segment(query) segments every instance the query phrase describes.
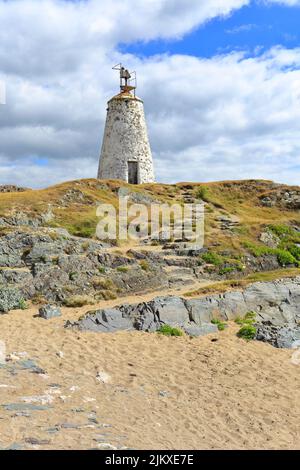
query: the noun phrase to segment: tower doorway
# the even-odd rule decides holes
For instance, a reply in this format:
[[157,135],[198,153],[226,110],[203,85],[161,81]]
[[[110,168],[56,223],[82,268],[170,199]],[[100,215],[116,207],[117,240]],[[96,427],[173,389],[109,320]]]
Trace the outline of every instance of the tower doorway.
[[128,164],[128,183],[131,184],[139,184],[139,174],[138,176],[139,171],[138,162],[134,161],[129,161]]

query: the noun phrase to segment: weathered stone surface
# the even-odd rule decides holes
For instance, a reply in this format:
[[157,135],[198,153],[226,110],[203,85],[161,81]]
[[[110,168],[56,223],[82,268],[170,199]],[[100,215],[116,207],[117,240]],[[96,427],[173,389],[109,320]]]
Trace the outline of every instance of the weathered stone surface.
[[256,339],[262,341],[267,342],[278,348],[294,348],[295,343],[299,342],[300,338],[300,326],[280,326],[268,325],[264,324],[258,326],[257,330]]
[[189,315],[184,300],[178,297],[172,297],[158,297],[148,303],[148,305],[153,313],[158,322],[162,324],[168,324],[180,326],[189,321]]
[[251,311],[255,312],[258,329],[257,339],[269,342],[278,347],[291,347],[294,341],[300,339],[300,277],[293,279],[255,283],[242,291],[236,291],[194,299],[187,300],[176,297],[157,297],[151,301],[133,305],[125,305],[106,310],[89,313],[85,318],[70,326],[96,331],[115,331],[119,329],[133,329],[147,331],[156,331],[164,324],[181,327],[190,335],[197,336],[217,331],[217,326],[210,323],[213,318],[218,318],[222,320],[232,320]]
[[295,187],[295,189],[291,188],[281,188],[275,191],[271,192],[267,195],[261,196],[260,201],[263,206],[270,207],[278,206],[281,207],[294,210],[300,209],[300,190]]
[[134,330],[133,325],[131,320],[121,311],[117,309],[105,309],[103,310],[99,310],[92,312],[88,312],[82,320],[81,319],[78,325],[80,330],[85,330],[101,332],[111,332],[121,330]]
[[[133,183],[148,183],[154,181],[154,176],[152,156],[148,138],[143,103],[139,98],[135,97],[129,93],[121,93],[111,99],[108,103],[108,110],[99,166],[98,179],[119,179]],[[138,168],[137,181],[130,181],[128,163],[133,161],[137,162]]]
[[42,306],[39,310],[39,316],[47,320],[50,319],[57,317],[60,317],[62,314],[60,308],[50,305],[44,305],[46,306]]
[[142,259],[118,254],[105,252],[107,245],[101,242],[74,237],[70,235],[66,236],[65,231],[49,229],[40,229],[34,232],[20,229],[9,232],[0,237],[0,277],[0,285],[19,289],[25,300],[35,297],[42,297],[49,302],[59,304],[74,296],[85,295],[97,300],[104,298],[111,298],[117,293],[132,293],[149,291],[159,288],[168,287],[168,276],[163,270],[163,258],[151,254],[144,258],[146,262],[144,268],[140,264]]

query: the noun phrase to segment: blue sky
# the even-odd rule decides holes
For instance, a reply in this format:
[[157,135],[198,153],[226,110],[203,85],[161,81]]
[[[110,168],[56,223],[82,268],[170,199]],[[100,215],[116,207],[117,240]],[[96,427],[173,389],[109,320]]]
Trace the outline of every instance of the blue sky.
[[62,181],[96,176],[106,115],[107,101],[118,92],[119,80],[112,66],[121,62],[131,70],[136,70],[138,78],[138,95],[144,100],[147,122],[157,181],[168,183],[180,181],[212,181],[228,179],[267,179],[290,184],[300,184],[300,0],[55,0],[0,0],[0,80],[6,87],[6,105],[0,105],[0,184],[17,184],[33,187],[44,187]]
[[245,6],[225,17],[219,17],[207,22],[183,37],[174,40],[166,40],[140,41],[133,44],[120,44],[119,49],[123,52],[128,52],[143,57],[147,57],[157,54],[186,54],[201,57],[212,57],[218,54],[222,54],[237,50],[247,51],[250,56],[259,54],[274,46],[279,45],[289,48],[300,46],[300,6],[291,7],[286,5],[268,4],[253,2],[249,5]]

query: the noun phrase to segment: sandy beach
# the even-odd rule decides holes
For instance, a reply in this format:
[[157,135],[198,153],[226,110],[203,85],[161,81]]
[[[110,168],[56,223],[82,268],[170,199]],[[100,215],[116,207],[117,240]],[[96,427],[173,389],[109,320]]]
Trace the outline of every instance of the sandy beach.
[[0,447],[30,449],[300,449],[300,367],[290,362],[293,351],[276,349],[269,345],[255,341],[249,342],[236,337],[237,326],[232,324],[223,332],[200,338],[179,337],[169,338],[154,333],[122,332],[113,334],[85,333],[63,328],[67,319],[74,320],[87,311],[86,307],[74,309],[63,309],[63,317],[47,321],[35,316],[38,309],[34,307],[24,311],[16,311],[0,316],[0,340],[4,342],[10,361],[0,368]]

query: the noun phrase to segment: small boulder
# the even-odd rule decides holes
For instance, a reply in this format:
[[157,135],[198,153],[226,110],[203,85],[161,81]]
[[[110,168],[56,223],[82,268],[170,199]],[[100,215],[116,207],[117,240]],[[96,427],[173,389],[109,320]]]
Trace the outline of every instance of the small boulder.
[[45,305],[39,309],[39,316],[47,320],[57,317],[59,317],[62,315],[61,312],[60,308],[56,307],[57,306]]

